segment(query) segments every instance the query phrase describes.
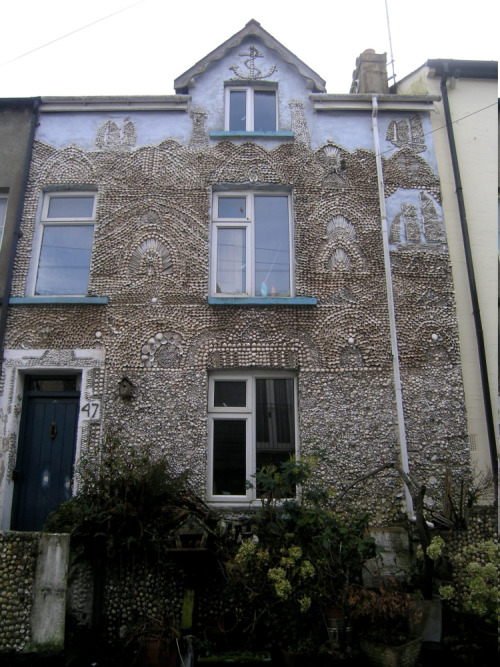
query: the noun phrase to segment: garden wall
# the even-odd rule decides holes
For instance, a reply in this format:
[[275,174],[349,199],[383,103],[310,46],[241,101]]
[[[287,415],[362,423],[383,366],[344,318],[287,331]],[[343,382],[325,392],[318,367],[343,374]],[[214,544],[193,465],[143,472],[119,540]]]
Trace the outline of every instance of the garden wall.
[[32,532],[0,532],[0,653],[61,652],[64,646],[67,576],[69,552],[69,535],[36,533]]

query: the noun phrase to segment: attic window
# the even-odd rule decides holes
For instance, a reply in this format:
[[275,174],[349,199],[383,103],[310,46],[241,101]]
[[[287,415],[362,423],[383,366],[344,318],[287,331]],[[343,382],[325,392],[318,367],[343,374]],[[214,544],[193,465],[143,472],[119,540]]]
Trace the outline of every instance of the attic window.
[[226,87],[226,131],[255,132],[273,132],[277,130],[277,100],[276,91],[268,88],[263,89],[250,87]]

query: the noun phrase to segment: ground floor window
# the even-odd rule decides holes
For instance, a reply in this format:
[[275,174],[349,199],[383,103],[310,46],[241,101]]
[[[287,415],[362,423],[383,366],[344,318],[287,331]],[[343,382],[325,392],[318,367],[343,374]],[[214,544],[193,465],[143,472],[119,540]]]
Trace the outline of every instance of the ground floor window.
[[254,488],[248,488],[248,482],[253,482],[252,476],[262,465],[277,464],[288,459],[296,450],[295,423],[296,417],[295,402],[295,378],[292,374],[263,372],[249,373],[217,373],[210,376],[208,405],[210,438],[208,480],[208,500],[231,503],[251,501],[258,496]]

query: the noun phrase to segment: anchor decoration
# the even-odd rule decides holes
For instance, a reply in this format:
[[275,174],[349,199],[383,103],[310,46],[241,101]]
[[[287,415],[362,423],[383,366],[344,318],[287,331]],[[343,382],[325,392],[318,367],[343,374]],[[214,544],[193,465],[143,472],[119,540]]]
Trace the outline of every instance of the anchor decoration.
[[239,55],[246,58],[244,64],[249,71],[247,72],[240,73],[238,64],[229,67],[238,78],[248,80],[258,80],[267,78],[273,74],[277,70],[277,66],[273,65],[267,74],[262,74],[262,70],[257,67],[255,61],[258,58],[264,58],[264,57],[255,46],[249,46],[249,53],[240,53]]

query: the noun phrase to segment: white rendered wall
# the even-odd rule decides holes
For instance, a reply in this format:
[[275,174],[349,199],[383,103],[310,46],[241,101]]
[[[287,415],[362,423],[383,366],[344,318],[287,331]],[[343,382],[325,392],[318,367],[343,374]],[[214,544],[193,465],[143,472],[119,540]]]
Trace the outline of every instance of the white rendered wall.
[[[498,391],[498,306],[498,251],[497,244],[498,188],[497,84],[495,80],[459,79],[448,85],[448,94],[459,163],[486,351],[493,415],[497,414],[496,398]],[[435,103],[436,113],[431,113],[431,121],[442,192],[442,201],[456,294],[457,312],[469,435],[471,439],[471,459],[478,469],[486,470],[491,468],[476,337],[460,221],[443,105]],[[400,84],[399,92],[412,94],[427,93],[440,95],[440,78],[428,78],[428,68],[423,68]]]

